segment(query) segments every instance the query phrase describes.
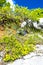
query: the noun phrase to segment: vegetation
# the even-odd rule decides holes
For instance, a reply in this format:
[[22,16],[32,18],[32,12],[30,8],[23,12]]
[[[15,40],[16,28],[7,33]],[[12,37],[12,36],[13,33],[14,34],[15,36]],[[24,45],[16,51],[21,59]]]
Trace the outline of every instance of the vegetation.
[[0,6],[2,7],[6,2],[6,0],[1,0],[3,1],[0,0]]
[[[13,10],[12,8],[10,8],[10,3],[6,3],[6,0],[0,0],[0,4],[1,6],[0,6],[0,31],[1,31],[1,35],[3,31],[4,31],[5,34],[3,36],[0,35],[1,37],[0,37],[0,51],[3,51],[4,50],[5,51],[5,54],[3,59],[4,61],[14,61],[15,59],[21,58],[23,56],[35,50],[35,46],[37,43],[42,43],[43,42],[43,39],[41,39],[40,37],[38,37],[38,34],[40,32],[41,35],[43,35],[43,31],[40,31],[33,28],[29,28],[28,26],[26,28],[29,32],[28,32],[27,36],[21,36],[21,35],[19,35],[17,33],[14,35],[14,31],[16,31],[17,32],[18,28],[22,32],[22,34],[25,34],[21,30],[20,26],[23,21],[27,20],[27,19],[31,19],[32,21],[38,21],[39,18],[43,17],[43,9],[39,8],[37,9],[30,10],[27,7],[22,7],[17,5],[14,8],[15,8],[14,11]],[[9,33],[7,34],[7,32]],[[22,39],[22,42],[21,42]],[[35,33],[37,33],[35,34]],[[24,29],[24,28],[23,28]],[[6,33],[5,32],[6,32]]]
[[[25,55],[35,50],[36,49],[35,45],[39,43],[42,43],[43,42],[43,38],[42,40],[39,36],[38,38],[38,35],[33,34],[35,35],[30,35],[30,37],[26,40],[23,42],[19,42],[21,41],[17,39],[15,35],[7,36],[3,36],[0,40],[0,47],[1,45],[0,50],[1,51],[5,50],[4,51],[5,55],[4,55],[3,59],[5,62],[12,61],[17,60],[15,59],[21,58]],[[3,46],[3,47],[2,48],[2,46]]]
[[10,9],[10,3],[6,3],[3,7],[0,8],[0,22],[3,22],[4,20],[4,23],[9,22],[13,22],[17,24],[19,27],[20,25],[20,23],[25,20],[30,19],[33,21],[39,20],[38,19],[43,17],[43,9],[40,8],[36,9],[30,10],[26,7],[22,7],[17,5],[13,8],[15,8],[13,12],[11,7]]
[[37,9],[33,9],[30,14],[29,16],[33,19],[31,20],[35,20],[33,21],[40,19],[38,18],[43,18],[43,9],[39,8]]
[[[5,54],[3,60],[6,61],[12,61],[18,58],[21,58],[22,56],[27,54],[34,50],[35,50],[34,40],[31,44],[30,40],[29,42],[24,41],[26,42],[22,43],[19,43],[21,42],[17,40],[13,34],[12,36],[6,37],[8,36],[4,36],[1,40],[0,38],[0,44],[1,46],[4,45]],[[2,50],[3,50],[3,49],[2,48]]]

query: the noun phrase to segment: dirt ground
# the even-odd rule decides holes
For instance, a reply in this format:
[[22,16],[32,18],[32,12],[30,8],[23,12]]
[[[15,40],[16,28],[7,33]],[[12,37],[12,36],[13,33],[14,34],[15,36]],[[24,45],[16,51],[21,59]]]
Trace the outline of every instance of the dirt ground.
[[0,37],[1,37],[8,34],[8,33],[15,34],[16,34],[16,30],[11,29],[5,30],[4,29],[4,28],[0,26]]

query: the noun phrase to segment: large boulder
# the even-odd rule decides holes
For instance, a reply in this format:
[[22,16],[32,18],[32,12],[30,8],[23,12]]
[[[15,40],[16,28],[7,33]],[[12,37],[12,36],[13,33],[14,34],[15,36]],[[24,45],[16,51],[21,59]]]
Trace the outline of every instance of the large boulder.
[[41,18],[40,17],[38,26],[42,28],[43,28],[43,18]]
[[36,22],[33,22],[33,26],[37,29],[43,29],[43,18],[41,18],[40,17],[39,22],[38,24],[36,20]]
[[37,29],[41,29],[41,28],[37,22],[36,20],[34,23],[33,21],[33,27]]

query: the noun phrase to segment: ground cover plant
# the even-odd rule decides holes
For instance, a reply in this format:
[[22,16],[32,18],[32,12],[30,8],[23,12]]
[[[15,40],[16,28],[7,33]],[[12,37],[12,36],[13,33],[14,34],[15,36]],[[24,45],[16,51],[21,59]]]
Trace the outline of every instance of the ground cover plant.
[[[35,50],[36,49],[35,45],[39,43],[42,43],[43,41],[43,39],[39,38],[37,35],[33,35],[28,38],[28,39],[21,43],[15,36],[16,35],[13,35],[9,36],[4,36],[4,37],[0,39],[0,51],[4,51],[5,54],[3,58],[4,61],[13,61],[19,58],[21,58],[25,55]],[[34,36],[35,36],[35,37],[34,38]]]
[[[10,3],[6,3],[6,2],[7,1],[3,0],[1,1],[0,2],[1,6],[0,7],[0,52],[3,51],[4,51],[5,54],[4,55],[3,60],[7,62],[9,61],[13,61],[19,58],[21,58],[25,55],[30,53],[30,52],[34,51],[36,47],[34,46],[37,44],[41,44],[42,43],[43,45],[43,39],[41,39],[38,35],[39,33],[42,37],[43,35],[43,30],[38,30],[33,27],[29,28],[31,27],[27,26],[26,29],[28,33],[25,35],[21,35],[17,34],[17,32],[20,28],[21,31],[22,27],[21,29],[21,24],[22,22],[28,20],[26,19],[31,19],[33,23],[34,22],[37,21],[38,23],[39,18],[43,18],[43,9],[39,8],[37,9],[33,9],[29,10],[27,7],[23,7],[21,6],[15,5],[14,10],[14,12],[12,8],[10,8]],[[22,29],[25,30],[25,27]]]
[[[27,45],[26,42],[23,43],[21,43],[17,40],[14,35],[11,36],[10,37],[5,36],[2,39],[0,39],[0,45],[1,45],[1,47],[3,46],[3,48],[2,49],[0,48],[0,51],[4,49],[5,50],[5,54],[3,59],[4,61],[12,61],[16,59],[21,58],[23,56],[31,52],[31,51],[35,50],[35,45],[33,44],[34,41],[31,44],[29,42],[27,42]],[[3,46],[4,45],[4,46]]]

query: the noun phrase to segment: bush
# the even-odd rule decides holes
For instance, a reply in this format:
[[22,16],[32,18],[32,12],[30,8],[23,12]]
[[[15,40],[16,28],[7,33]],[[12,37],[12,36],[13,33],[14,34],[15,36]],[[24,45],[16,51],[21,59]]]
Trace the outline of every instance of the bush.
[[[8,37],[6,36],[4,36],[1,42],[3,44],[5,45],[5,48],[4,49],[6,53],[3,59],[5,61],[12,61],[16,59],[20,58],[25,55],[29,53],[35,49],[35,48],[34,44],[29,44],[28,41],[26,45],[25,42],[23,44],[17,40],[15,36],[13,35]],[[3,43],[3,42],[4,42],[4,43]]]

